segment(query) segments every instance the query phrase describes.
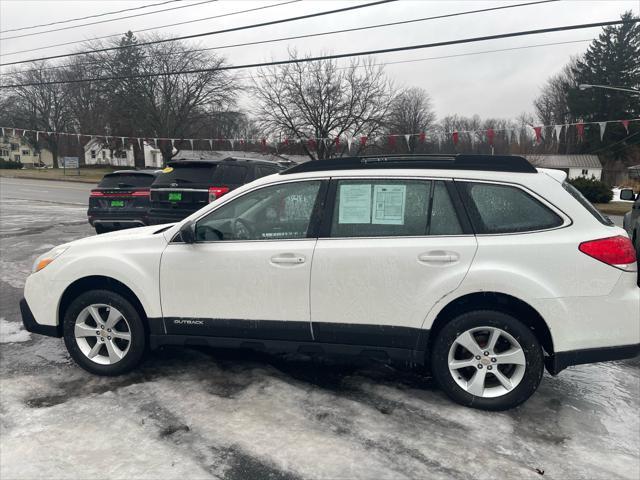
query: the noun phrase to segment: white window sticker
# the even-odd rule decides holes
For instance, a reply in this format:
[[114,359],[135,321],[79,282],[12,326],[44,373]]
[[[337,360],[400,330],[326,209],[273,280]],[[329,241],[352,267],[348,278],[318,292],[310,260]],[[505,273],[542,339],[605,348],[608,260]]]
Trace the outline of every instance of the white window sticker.
[[338,222],[341,224],[366,224],[371,223],[371,184],[366,184],[344,185],[340,185],[339,216]]
[[374,207],[372,224],[404,225],[404,218],[406,198],[406,185],[374,185]]

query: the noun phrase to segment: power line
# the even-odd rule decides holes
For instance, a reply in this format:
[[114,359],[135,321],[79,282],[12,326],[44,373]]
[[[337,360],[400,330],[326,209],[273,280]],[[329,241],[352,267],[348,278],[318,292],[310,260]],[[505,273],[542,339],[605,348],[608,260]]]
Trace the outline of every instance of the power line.
[[19,31],[48,26],[82,20],[110,15],[130,11],[159,6],[183,0],[169,0],[163,2],[120,10],[82,17],[75,18],[59,21],[49,23],[23,27],[7,30],[2,31],[2,33],[6,33],[10,32]]
[[155,77],[162,76],[203,73],[213,71],[226,71],[271,66],[285,65],[297,63],[305,63],[317,61],[338,59],[342,58],[366,56],[422,49],[492,40],[573,30],[633,23],[639,23],[640,19],[620,20],[573,25],[500,34],[424,44],[365,51],[310,57],[240,65],[232,65],[213,68],[209,68],[131,75],[92,78],[61,81],[37,82],[9,85],[0,85],[0,89],[4,88],[79,83]]
[[185,36],[140,43],[132,46],[128,45],[77,52],[27,60],[3,63],[0,66],[5,66],[24,63],[28,63],[59,58],[83,55],[90,53],[96,53],[149,45],[189,39],[255,28],[285,23],[305,19],[312,18],[370,7],[397,1],[398,0],[381,0],[364,4],[360,4],[348,7],[294,17],[231,28],[215,31],[189,35]]
[[[142,13],[120,17],[112,19],[98,21],[71,26],[48,30],[40,32],[31,33],[18,35],[10,37],[0,38],[0,40],[6,40],[19,38],[67,30],[88,26],[116,21],[131,18],[144,16],[169,11],[192,7],[206,3],[214,2],[219,0],[206,0],[200,2],[163,9],[151,12]],[[13,52],[17,54],[21,52]]]
[[[490,11],[534,5],[534,4],[558,1],[559,0],[548,0],[541,2],[534,2],[482,9],[459,12],[448,14],[401,21],[337,30],[279,38],[211,47],[200,49],[196,49],[177,52],[168,52],[162,55],[170,56],[196,52],[255,45],[306,38],[358,31],[384,27],[395,26],[432,20],[486,12]],[[48,67],[50,68],[24,70],[19,72],[8,72],[0,75],[10,75],[17,73],[32,71],[46,71],[50,69],[62,68],[63,66]],[[102,63],[102,59],[82,64],[71,64],[65,66],[92,65],[98,63]],[[143,55],[142,59],[149,55]]]
[[[240,11],[192,20],[142,29],[131,32],[134,33],[139,33],[157,29],[160,28],[166,28],[199,22],[226,17],[244,13],[267,9],[279,6],[302,1],[303,0],[289,0],[281,3],[258,7]],[[89,40],[80,40],[56,44],[50,45],[43,47],[36,48],[18,51],[3,54],[3,56],[29,52],[81,43],[115,37],[122,35],[122,33],[118,33],[100,37],[96,37]]]

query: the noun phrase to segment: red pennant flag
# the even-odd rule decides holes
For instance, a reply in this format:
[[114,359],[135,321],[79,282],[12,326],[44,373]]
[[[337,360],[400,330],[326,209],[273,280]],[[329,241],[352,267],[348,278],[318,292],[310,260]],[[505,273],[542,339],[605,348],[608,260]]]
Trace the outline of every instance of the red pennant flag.
[[419,141],[422,143],[424,143],[426,139],[426,134],[423,130],[423,132],[420,132],[419,137]]
[[284,145],[289,145],[289,141],[288,137],[285,137],[284,141]]
[[395,148],[396,146],[396,136],[394,135],[389,135],[388,140],[388,141],[390,148]]
[[316,148],[316,141],[313,139],[309,139],[308,142],[308,146],[311,150],[315,150]]
[[490,127],[487,131],[487,136],[489,144],[489,145],[493,145],[495,133],[493,129],[491,128]]
[[452,134],[452,138],[454,145],[457,145],[459,139],[459,135],[458,131],[454,131]]
[[360,139],[360,143],[362,147],[366,146],[367,141],[368,137],[366,136],[361,136]]
[[267,139],[263,138],[262,137],[261,142],[263,148],[266,147],[266,140]]
[[536,140],[536,142],[540,142],[542,138],[541,131],[542,131],[542,127],[540,126],[536,127],[533,127],[534,129]]
[[629,127],[630,121],[628,120],[622,120],[621,122],[623,125],[625,129],[627,134],[629,134]]
[[334,140],[334,142],[336,149],[340,148],[340,137],[338,136],[336,136]]
[[577,123],[576,126],[578,136],[582,141],[584,138],[584,130],[585,126],[584,123],[580,122],[581,123]]

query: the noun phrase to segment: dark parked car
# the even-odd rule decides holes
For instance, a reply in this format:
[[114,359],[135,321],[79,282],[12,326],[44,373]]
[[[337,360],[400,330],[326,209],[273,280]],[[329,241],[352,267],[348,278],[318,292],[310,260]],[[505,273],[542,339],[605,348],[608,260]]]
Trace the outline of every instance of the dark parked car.
[[625,229],[628,233],[637,251],[640,252],[640,193],[635,195],[632,189],[623,189],[620,194],[621,200],[634,201],[631,211],[624,216],[623,225]]
[[96,188],[91,191],[89,201],[88,218],[89,222],[95,229],[98,234],[109,231],[142,226],[149,224],[148,219],[150,187],[159,171],[127,170],[112,172],[105,175]]
[[277,163],[258,159],[228,157],[223,160],[177,160],[169,162],[167,167],[155,180],[151,188],[150,224],[170,223],[179,221],[228,192],[258,178],[280,172],[284,168]]

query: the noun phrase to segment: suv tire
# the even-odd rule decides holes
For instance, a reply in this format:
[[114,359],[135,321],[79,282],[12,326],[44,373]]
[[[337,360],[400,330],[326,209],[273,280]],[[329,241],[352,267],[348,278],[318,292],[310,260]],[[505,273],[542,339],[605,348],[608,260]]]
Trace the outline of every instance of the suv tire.
[[[542,348],[532,331],[524,324],[512,316],[503,312],[488,310],[481,310],[462,314],[449,321],[438,333],[431,350],[431,371],[436,381],[445,393],[456,402],[465,406],[486,410],[504,410],[516,407],[530,397],[538,387],[544,371],[544,360]],[[493,348],[489,343],[495,337]],[[469,346],[468,350],[463,344]]]
[[63,333],[65,344],[71,356],[82,368],[94,374],[108,376],[120,375],[133,369],[142,361],[146,347],[146,334],[142,318],[134,306],[124,297],[109,290],[92,290],[79,295],[67,308],[63,321]]

